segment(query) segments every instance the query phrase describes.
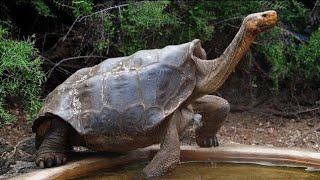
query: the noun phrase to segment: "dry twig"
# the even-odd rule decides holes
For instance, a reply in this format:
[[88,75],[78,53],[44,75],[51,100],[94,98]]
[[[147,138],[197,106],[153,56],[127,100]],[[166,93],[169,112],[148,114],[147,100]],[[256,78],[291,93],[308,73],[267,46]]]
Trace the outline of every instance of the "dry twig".
[[294,112],[284,112],[272,109],[257,109],[252,107],[236,106],[231,106],[231,112],[240,112],[249,111],[265,113],[272,114],[276,116],[278,116],[286,118],[296,118],[298,115],[306,113],[315,111],[320,110],[320,107],[313,108],[304,110],[302,110]]
[[62,63],[63,63],[67,61],[79,59],[91,58],[95,58],[106,59],[108,58],[104,56],[78,56],[76,57],[71,57],[63,59],[54,65],[52,69],[49,71],[47,76],[48,78],[52,76],[51,75],[55,69],[57,67]]
[[299,138],[301,140],[308,136],[308,135],[313,133],[317,131],[320,131],[320,123],[311,129],[302,133],[301,135],[295,136],[290,139],[290,142],[297,142],[295,141]]
[[[89,17],[91,17],[98,14],[101,14],[114,9],[119,9],[119,12],[121,8],[124,7],[128,6],[130,4],[121,4],[123,5],[119,5],[106,8],[93,13],[89,15],[83,16],[78,16],[72,24],[68,30],[68,31],[64,37],[63,36],[63,41],[65,40],[73,28],[76,23],[79,22],[80,22],[85,19]],[[143,3],[145,1],[140,1],[142,2],[137,2],[133,4]]]
[[17,151],[19,146],[23,143],[31,139],[30,138],[30,137],[23,139],[18,142],[14,147],[15,148],[11,151],[10,155],[9,153],[6,158],[9,159],[13,158]]

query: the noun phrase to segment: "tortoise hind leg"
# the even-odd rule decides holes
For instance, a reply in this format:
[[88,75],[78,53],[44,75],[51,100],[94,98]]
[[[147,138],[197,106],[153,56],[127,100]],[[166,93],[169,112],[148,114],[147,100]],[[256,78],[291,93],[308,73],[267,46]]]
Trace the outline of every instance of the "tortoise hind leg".
[[228,114],[230,110],[230,107],[228,102],[224,99],[217,96],[211,95],[206,95],[196,100],[192,105],[193,109],[194,109],[195,113],[200,113],[202,116],[202,122],[200,126],[196,129],[196,140],[197,144],[201,147],[206,147],[217,146],[219,145],[218,140],[216,136],[216,134],[222,125],[223,122]]
[[55,119],[53,119],[51,123],[50,129],[49,129],[38,150],[36,156],[35,163],[41,168],[56,166],[62,165],[66,162],[67,158],[66,154],[66,150],[69,146],[67,144],[68,136],[70,129],[70,128],[67,123],[61,120]]
[[181,122],[182,118],[183,118],[180,111],[176,111],[168,120],[167,126],[164,128],[159,128],[163,130],[164,130],[164,135],[161,144],[160,149],[157,153],[153,159],[143,170],[143,175],[148,178],[150,177],[162,175],[168,171],[172,170],[180,161],[180,146],[178,130],[177,127],[180,126],[176,123]]

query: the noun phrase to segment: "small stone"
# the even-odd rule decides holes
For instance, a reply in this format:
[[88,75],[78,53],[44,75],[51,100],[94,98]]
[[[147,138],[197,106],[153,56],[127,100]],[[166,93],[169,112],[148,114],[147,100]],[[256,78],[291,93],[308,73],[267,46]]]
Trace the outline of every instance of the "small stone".
[[260,133],[264,132],[265,130],[262,128],[257,128],[256,131]]
[[271,127],[271,123],[268,121],[266,124],[267,129],[268,128]]
[[307,125],[310,127],[313,127],[315,124],[314,123],[309,121],[308,123],[307,121]]

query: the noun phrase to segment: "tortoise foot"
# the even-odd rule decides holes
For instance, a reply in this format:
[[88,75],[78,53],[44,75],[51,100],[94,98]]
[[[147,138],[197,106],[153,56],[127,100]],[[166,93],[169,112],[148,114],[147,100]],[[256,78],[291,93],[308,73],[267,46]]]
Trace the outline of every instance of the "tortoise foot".
[[201,126],[196,128],[195,135],[197,145],[201,147],[210,147],[214,146],[215,147],[219,146],[218,139],[216,135],[216,132],[213,132],[212,128],[208,127]]
[[43,153],[39,155],[37,155],[35,162],[38,167],[43,168],[47,168],[51,167],[58,166],[65,164],[67,160],[67,157],[65,153],[57,153],[51,152],[49,153]]

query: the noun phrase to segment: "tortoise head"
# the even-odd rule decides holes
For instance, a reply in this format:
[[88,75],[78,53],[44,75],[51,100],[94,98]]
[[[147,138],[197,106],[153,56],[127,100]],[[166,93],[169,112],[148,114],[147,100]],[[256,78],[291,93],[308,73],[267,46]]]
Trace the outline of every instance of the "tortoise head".
[[269,29],[275,26],[277,21],[277,15],[276,11],[271,10],[269,11],[261,12],[248,15],[244,20],[245,30],[245,32],[255,36],[256,35],[259,33]]

